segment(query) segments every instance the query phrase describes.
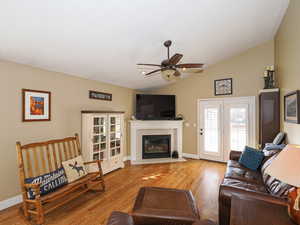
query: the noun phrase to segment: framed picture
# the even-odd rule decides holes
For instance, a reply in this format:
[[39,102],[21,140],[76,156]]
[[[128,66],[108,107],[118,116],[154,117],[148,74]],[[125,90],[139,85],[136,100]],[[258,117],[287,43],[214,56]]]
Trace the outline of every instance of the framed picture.
[[101,92],[95,91],[91,91],[90,89],[89,94],[89,98],[92,99],[103,100],[108,101],[112,101],[112,94]]
[[50,121],[51,119],[51,92],[26,89],[22,89],[22,93],[23,101],[22,105],[23,109],[23,122],[40,121]]
[[232,82],[232,78],[226,78],[228,79],[223,79],[215,80],[214,82],[215,96],[222,95],[232,95],[232,86],[233,86]]
[[291,92],[285,95],[284,98],[284,119],[286,122],[300,124],[300,92],[298,89],[297,91]]

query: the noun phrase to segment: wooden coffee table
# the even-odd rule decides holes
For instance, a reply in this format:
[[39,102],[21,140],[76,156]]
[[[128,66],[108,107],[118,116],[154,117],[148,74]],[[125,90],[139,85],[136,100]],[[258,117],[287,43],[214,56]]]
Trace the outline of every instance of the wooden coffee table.
[[231,201],[231,208],[230,225],[296,225],[289,218],[287,210],[287,206],[285,206],[269,203],[262,200],[246,198],[241,197],[234,195]]
[[166,225],[170,224],[174,225],[178,224],[183,225],[190,225],[195,221],[200,219],[197,207],[193,196],[191,191],[186,190],[170,189],[166,188],[150,187],[144,187],[140,189],[135,202],[132,214],[135,224],[152,225],[154,224],[159,225]]

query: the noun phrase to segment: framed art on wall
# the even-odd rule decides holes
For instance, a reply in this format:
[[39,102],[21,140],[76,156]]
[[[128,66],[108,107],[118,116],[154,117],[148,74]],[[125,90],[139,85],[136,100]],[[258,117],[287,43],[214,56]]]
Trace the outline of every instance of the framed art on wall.
[[23,118],[23,122],[42,121],[50,121],[51,119],[51,92],[26,89],[22,89],[22,98]]
[[226,78],[228,79],[223,79],[215,80],[214,83],[215,96],[222,95],[231,95],[232,93],[232,78]]
[[285,122],[300,124],[300,92],[298,89],[297,91],[291,92],[285,95],[284,98],[284,118]]

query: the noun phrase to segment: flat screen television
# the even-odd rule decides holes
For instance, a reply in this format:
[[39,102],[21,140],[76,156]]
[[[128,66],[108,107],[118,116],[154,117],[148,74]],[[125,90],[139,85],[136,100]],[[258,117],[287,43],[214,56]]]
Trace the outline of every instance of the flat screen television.
[[136,97],[136,119],[141,120],[171,120],[175,119],[176,113],[175,99],[175,95],[153,95],[137,94]]

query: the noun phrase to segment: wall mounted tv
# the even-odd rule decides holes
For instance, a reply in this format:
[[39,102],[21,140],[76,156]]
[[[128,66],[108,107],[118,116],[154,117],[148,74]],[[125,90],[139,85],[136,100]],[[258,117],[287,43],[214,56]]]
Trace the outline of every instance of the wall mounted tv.
[[137,94],[136,97],[136,119],[141,120],[174,120],[176,115],[175,95],[151,95]]

